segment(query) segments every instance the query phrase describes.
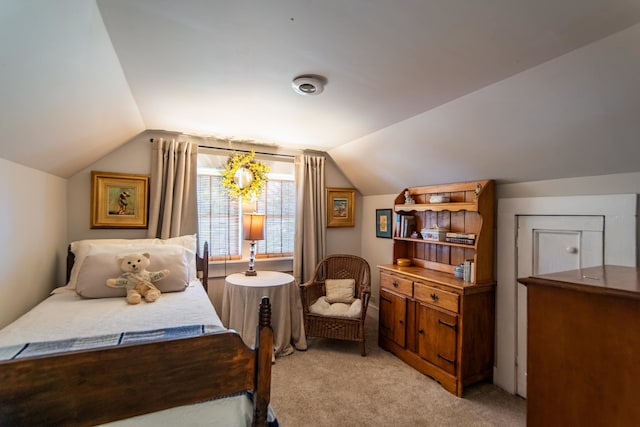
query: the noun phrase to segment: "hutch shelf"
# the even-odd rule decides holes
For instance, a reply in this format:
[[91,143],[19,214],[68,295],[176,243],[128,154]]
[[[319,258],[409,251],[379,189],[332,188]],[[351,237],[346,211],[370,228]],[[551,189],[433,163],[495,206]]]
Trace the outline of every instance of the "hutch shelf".
[[[495,183],[491,180],[468,182],[407,188],[396,197],[394,206],[395,224],[393,248],[393,264],[379,265],[380,287],[379,345],[419,371],[435,379],[447,390],[461,397],[465,386],[483,380],[491,380],[493,371],[495,286],[493,271]],[[445,230],[462,235],[473,235],[472,245],[444,241],[424,240],[419,233],[424,228]],[[466,262],[473,264],[467,281],[454,275],[455,267]],[[397,263],[397,258],[408,258],[412,264],[400,267]],[[408,222],[413,229],[402,228],[402,222]],[[443,200],[443,203],[433,203],[434,200]]]

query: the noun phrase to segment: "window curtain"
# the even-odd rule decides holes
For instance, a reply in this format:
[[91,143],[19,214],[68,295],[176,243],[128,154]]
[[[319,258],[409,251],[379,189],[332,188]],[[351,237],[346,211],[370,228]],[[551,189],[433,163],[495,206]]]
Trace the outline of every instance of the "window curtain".
[[312,277],[316,265],[325,256],[326,248],[326,205],[325,182],[325,158],[321,156],[312,156],[302,154],[295,156],[296,206],[296,223],[293,265],[293,274],[298,283],[302,283]]
[[197,145],[186,141],[166,141],[162,139],[153,140],[150,185],[149,224],[147,238],[167,238],[197,233],[197,213],[196,198],[197,176]]

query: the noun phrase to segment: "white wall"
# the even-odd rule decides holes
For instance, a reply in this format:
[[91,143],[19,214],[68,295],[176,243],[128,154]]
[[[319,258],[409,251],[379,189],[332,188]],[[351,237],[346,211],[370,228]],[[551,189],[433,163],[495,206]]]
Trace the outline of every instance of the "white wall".
[[376,209],[392,209],[396,194],[389,195],[367,196],[363,198],[363,210],[361,243],[362,249],[362,257],[366,259],[370,265],[372,277],[372,290],[370,304],[373,309],[377,310],[378,305],[379,287],[379,277],[377,265],[393,263],[393,240],[389,238],[382,238],[376,237]]
[[144,130],[144,124],[124,73],[105,27],[96,1],[78,0],[42,1],[3,0],[0,4],[2,52],[2,66],[0,70],[2,81],[2,102],[0,106],[0,130],[3,142],[0,146],[0,157],[59,176],[67,178],[84,166],[109,152],[136,133]]
[[69,233],[68,234],[69,242],[84,239],[107,238],[146,238],[147,229],[90,229],[91,171],[100,171],[149,175],[151,168],[151,145],[148,138],[140,135],[81,171],[69,178],[69,214],[67,220]]
[[499,199],[497,215],[498,221],[497,238],[497,258],[500,262],[498,270],[496,294],[496,335],[494,367],[494,383],[511,393],[522,390],[517,384],[517,366],[519,334],[522,330],[519,324],[522,319],[517,306],[522,288],[517,284],[518,266],[522,264],[517,255],[516,241],[518,240],[517,225],[519,215],[591,215],[602,216],[604,220],[604,242],[603,252],[605,264],[613,265],[636,266],[637,241],[634,232],[637,227],[637,194],[608,194],[606,195],[584,195],[537,197],[507,198]]
[[587,195],[620,194],[640,193],[640,172],[604,175],[528,182],[497,185],[497,198],[532,197],[557,196],[568,195]]
[[[356,189],[355,200],[355,227],[337,227],[327,228],[326,239],[327,241],[326,254],[345,254],[360,255],[361,251],[361,236],[363,228],[363,221],[365,217],[363,214],[363,202],[361,194]],[[325,181],[326,187],[349,188],[353,188],[352,184],[345,176],[330,157],[326,155],[325,172]]]
[[66,247],[67,237],[66,218],[67,214],[67,183],[64,179],[23,166],[0,158],[0,198],[3,202],[0,211],[0,297],[0,327],[14,320],[46,297],[53,288],[64,282],[64,271],[61,269]]
[[[497,199],[507,198],[526,197],[561,196],[566,195],[594,195],[617,194],[640,194],[640,172],[594,176],[520,183],[497,185]],[[640,218],[636,217],[636,242],[640,242]],[[636,263],[640,266],[640,251],[636,250]]]

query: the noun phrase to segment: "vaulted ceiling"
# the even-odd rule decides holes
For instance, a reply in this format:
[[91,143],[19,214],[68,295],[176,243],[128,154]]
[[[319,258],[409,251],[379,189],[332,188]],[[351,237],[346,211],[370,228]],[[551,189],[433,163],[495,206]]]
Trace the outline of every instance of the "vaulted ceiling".
[[[442,0],[271,0],[206,1],[202,0],[95,0],[36,1],[3,0],[0,18],[0,157],[67,178],[147,129],[254,141],[278,146],[326,151],[356,187],[365,195],[394,193],[406,186],[488,178],[510,182],[640,171],[640,0],[480,0],[469,2]],[[327,82],[324,92],[316,96],[301,96],[292,91],[291,82],[297,75],[323,75]]]

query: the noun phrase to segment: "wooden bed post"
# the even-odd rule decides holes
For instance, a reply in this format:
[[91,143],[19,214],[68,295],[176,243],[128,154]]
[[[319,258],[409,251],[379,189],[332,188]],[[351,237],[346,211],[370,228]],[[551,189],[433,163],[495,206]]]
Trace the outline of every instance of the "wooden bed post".
[[273,356],[273,330],[271,326],[271,306],[268,297],[263,297],[259,309],[259,320],[257,328],[256,341],[255,345],[258,352],[256,360],[254,398],[253,403],[254,407],[253,426],[267,426],[268,405],[270,401],[271,372]]
[[68,245],[67,257],[66,276],[66,283],[69,283],[71,272],[75,259],[75,255],[71,250],[71,245]]
[[202,276],[201,281],[206,292],[208,292],[209,256],[208,243],[209,242],[205,241],[203,246],[203,254],[200,258],[196,253],[196,257],[197,269],[201,272]]

